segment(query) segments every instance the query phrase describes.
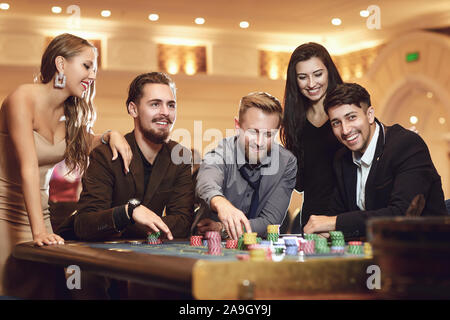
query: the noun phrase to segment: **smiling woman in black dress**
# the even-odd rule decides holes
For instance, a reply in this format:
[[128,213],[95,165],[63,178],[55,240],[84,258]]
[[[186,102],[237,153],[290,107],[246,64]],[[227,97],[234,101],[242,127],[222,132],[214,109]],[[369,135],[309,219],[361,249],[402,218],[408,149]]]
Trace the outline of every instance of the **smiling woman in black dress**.
[[324,110],[323,103],[326,94],[343,82],[335,65],[326,49],[317,43],[308,43],[298,46],[291,56],[288,67],[284,101],[284,118],[281,130],[281,140],[287,149],[294,153],[297,158],[298,168],[296,190],[303,193],[303,205],[301,213],[301,222],[299,216],[294,220],[291,233],[302,233],[302,226],[306,225],[311,214],[327,214],[329,201],[335,185],[335,181],[332,164],[335,152],[342,147],[332,132],[328,117]]

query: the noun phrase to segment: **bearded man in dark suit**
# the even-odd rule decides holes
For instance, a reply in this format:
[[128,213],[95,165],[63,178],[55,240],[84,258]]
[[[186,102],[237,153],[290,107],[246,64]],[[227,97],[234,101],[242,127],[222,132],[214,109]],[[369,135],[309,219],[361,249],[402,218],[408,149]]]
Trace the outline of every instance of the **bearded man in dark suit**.
[[135,238],[145,238],[147,233],[160,231],[170,239],[174,237],[187,237],[193,220],[193,212],[194,190],[191,175],[191,166],[190,151],[179,144],[167,138],[175,122],[177,109],[175,84],[165,73],[153,72],[140,75],[130,84],[129,94],[126,104],[128,112],[134,121],[134,130],[125,136],[133,153],[129,172],[125,172],[121,161],[112,160],[113,156],[108,145],[100,146],[91,153],[89,166],[82,180],[83,190],[80,196],[78,211],[74,216],[73,229],[77,238],[83,240],[102,240],[116,237]]

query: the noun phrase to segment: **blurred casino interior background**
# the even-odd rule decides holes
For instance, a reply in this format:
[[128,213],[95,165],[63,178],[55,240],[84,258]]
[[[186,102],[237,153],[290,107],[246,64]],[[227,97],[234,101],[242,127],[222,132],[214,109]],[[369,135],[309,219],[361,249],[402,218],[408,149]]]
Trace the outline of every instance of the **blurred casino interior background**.
[[[450,0],[340,0],[302,1],[280,0],[276,2],[264,0],[153,0],[104,0],[59,1],[43,0],[0,0],[0,96],[2,100],[19,84],[31,82],[37,74],[43,50],[53,36],[68,32],[90,39],[99,48],[99,71],[97,77],[95,104],[99,116],[94,128],[97,134],[111,128],[126,134],[134,126],[125,106],[128,85],[137,74],[152,71],[164,71],[172,75],[178,87],[178,114],[172,138],[190,148],[195,147],[202,155],[217,144],[220,138],[233,133],[233,121],[241,97],[253,91],[266,91],[283,101],[286,68],[291,52],[300,44],[311,41],[320,43],[328,49],[345,81],[357,82],[366,87],[371,94],[377,117],[386,124],[398,123],[408,128],[414,124],[429,147],[434,163],[443,180],[443,187],[446,198],[450,198]],[[301,194],[294,194],[291,203],[291,211],[301,206]]]

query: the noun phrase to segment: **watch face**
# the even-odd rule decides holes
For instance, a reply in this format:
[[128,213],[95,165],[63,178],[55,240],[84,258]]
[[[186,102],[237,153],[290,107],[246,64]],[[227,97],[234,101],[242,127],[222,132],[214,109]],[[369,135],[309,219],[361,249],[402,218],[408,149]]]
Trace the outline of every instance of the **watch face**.
[[134,199],[130,199],[129,202],[129,203],[134,206],[138,206],[140,203],[141,202],[137,199],[133,198]]

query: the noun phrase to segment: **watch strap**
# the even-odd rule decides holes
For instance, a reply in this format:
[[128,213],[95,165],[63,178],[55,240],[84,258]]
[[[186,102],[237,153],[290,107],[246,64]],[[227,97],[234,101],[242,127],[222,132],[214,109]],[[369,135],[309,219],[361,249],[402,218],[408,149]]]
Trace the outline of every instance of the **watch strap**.
[[131,224],[135,224],[135,220],[133,218],[133,213],[134,209],[138,207],[140,204],[140,203],[136,205],[137,204],[134,204],[129,201],[128,203],[128,207],[127,214],[129,219],[131,223]]

